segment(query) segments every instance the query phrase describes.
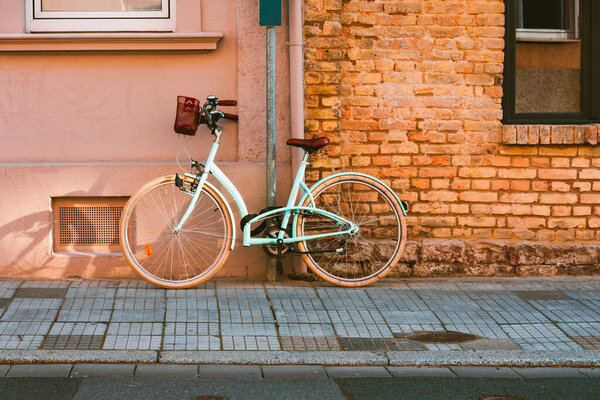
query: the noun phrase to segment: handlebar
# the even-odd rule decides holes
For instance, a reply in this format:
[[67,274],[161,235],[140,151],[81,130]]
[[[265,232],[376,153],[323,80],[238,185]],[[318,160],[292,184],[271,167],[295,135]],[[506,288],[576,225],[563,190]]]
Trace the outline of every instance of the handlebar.
[[237,100],[220,100],[214,96],[208,96],[206,102],[203,106],[198,116],[198,123],[207,125],[212,130],[213,134],[218,127],[217,121],[222,118],[228,119],[234,121],[238,121],[238,115],[226,113],[216,109],[219,105],[226,106],[237,106]]
[[[221,113],[223,114],[223,118],[233,121],[238,121],[238,115],[226,113]],[[208,121],[207,117],[203,114],[200,114],[200,116],[199,123],[208,125]]]
[[223,118],[228,119],[234,121],[238,121],[238,115],[226,113],[223,113]]
[[218,105],[221,106],[237,106],[237,101],[235,100],[218,100]]

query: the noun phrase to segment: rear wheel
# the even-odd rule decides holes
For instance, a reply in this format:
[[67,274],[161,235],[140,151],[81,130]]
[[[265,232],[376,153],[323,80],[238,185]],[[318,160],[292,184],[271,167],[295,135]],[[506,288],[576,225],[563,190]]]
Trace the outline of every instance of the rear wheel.
[[[308,253],[300,254],[308,266],[321,278],[331,283],[342,286],[363,286],[375,282],[387,274],[400,258],[406,241],[406,223],[400,204],[392,192],[385,186],[373,178],[361,175],[345,174],[327,179],[312,191],[316,207],[343,217],[358,226],[359,231],[353,234],[309,240],[298,243],[298,250]],[[315,213],[297,216],[295,236],[304,236],[344,230],[333,219]],[[310,207],[310,199],[308,196],[301,206]]]
[[[193,211],[179,232],[175,232],[174,228],[178,223],[190,204],[192,196],[175,186],[175,176],[165,176],[151,181],[139,190],[125,205],[120,223],[120,238],[123,254],[134,271],[143,279],[157,286],[176,289],[194,286],[208,279],[221,267],[228,255],[231,248],[233,227],[227,208],[222,198],[210,187],[205,185]],[[185,177],[184,184],[188,189],[192,179]]]

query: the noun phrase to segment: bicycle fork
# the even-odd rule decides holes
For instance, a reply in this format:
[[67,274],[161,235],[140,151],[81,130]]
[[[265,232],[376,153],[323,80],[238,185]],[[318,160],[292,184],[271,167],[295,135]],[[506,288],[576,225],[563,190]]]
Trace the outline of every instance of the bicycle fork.
[[222,131],[216,128],[215,133],[216,138],[213,143],[212,147],[205,164],[204,169],[196,186],[195,191],[188,207],[178,224],[173,228],[173,233],[177,234],[181,231],[182,227],[189,217],[193,211],[199,199],[203,187],[207,180],[210,169],[212,167],[216,153],[220,143],[220,139]]

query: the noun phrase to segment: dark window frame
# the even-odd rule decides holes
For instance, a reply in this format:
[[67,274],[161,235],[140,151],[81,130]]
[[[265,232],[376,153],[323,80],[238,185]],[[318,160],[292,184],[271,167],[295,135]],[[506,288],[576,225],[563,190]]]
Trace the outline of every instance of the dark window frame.
[[579,124],[598,123],[600,119],[600,24],[592,21],[600,21],[600,1],[594,0],[580,0],[580,11],[582,16],[580,30],[582,43],[581,98],[581,112],[549,113],[516,113],[516,103],[515,99],[516,87],[516,54],[517,0],[505,0],[505,51],[503,89],[503,124]]

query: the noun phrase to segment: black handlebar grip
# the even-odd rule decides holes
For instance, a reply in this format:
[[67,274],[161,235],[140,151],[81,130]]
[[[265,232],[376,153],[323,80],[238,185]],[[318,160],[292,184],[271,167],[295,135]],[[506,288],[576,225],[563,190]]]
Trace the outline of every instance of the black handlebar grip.
[[237,106],[237,100],[218,100],[218,105],[221,106]]
[[224,118],[227,119],[234,121],[238,121],[238,115],[233,114],[223,113],[224,114]]

